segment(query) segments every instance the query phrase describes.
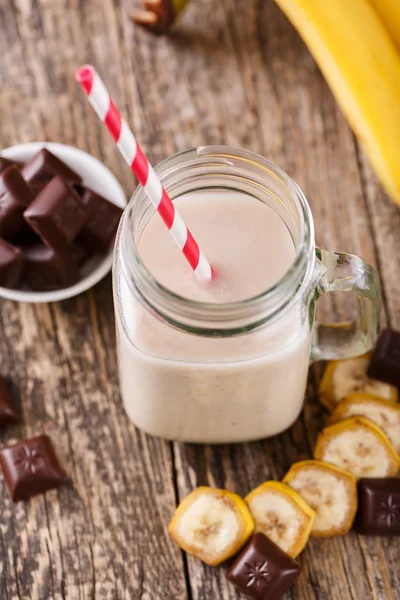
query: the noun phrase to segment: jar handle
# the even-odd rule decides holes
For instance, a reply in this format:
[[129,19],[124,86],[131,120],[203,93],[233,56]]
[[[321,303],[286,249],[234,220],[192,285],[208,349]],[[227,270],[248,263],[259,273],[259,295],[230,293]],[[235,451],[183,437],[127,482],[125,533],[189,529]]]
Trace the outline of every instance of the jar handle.
[[357,317],[353,322],[330,324],[323,324],[316,322],[313,329],[313,341],[311,357],[312,361],[331,359],[343,359],[363,354],[371,349],[377,339],[379,328],[380,306],[380,285],[377,271],[359,257],[349,254],[332,252],[316,248],[316,255],[325,270],[317,283],[317,299],[326,292],[342,291],[354,293],[357,299]]

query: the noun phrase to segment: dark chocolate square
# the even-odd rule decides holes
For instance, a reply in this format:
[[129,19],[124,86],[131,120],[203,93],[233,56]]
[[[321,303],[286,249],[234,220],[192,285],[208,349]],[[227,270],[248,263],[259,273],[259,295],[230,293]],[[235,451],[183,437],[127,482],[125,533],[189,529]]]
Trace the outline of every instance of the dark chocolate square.
[[8,243],[4,240],[0,238],[0,286],[10,288],[17,288],[21,282],[24,266],[24,262],[22,252],[16,247]]
[[21,420],[21,416],[15,405],[10,391],[4,379],[0,375],[0,427],[4,427],[9,425],[18,424]]
[[400,535],[400,478],[364,478],[359,480],[358,487],[359,506],[355,524],[355,528],[357,532],[365,535],[386,536]]
[[379,380],[400,388],[400,332],[387,329],[381,332],[378,341],[372,354],[371,361],[367,373],[370,378]]
[[2,172],[0,176],[0,236],[10,241],[20,232],[24,224],[23,213],[33,199],[32,193],[22,177],[18,168],[11,166]]
[[289,588],[298,576],[300,572],[300,566],[262,533],[257,533],[242,552],[228,571],[225,577],[249,598],[253,600],[278,600]]
[[93,253],[105,254],[109,250],[110,244],[115,236],[122,213],[122,209],[107,200],[90,189],[86,189],[82,196],[82,200],[88,210],[89,214],[87,221],[78,238],[79,243]]
[[49,437],[45,435],[41,435],[5,448],[0,451],[0,465],[3,471],[4,477],[11,496],[14,501],[25,499],[37,494],[43,493],[62,484],[66,481],[66,475],[59,463],[54,451],[53,445]]
[[88,211],[76,191],[59,177],[54,177],[37,196],[24,213],[24,218],[40,237],[45,244],[57,252],[66,252],[67,248],[82,229],[87,219]]
[[78,239],[73,242],[70,247],[70,251],[69,252],[71,257],[78,267],[82,267],[93,255],[94,253],[90,251],[87,247],[83,246],[79,241],[79,236]]
[[15,164],[14,162],[2,156],[0,156],[0,174],[9,167],[12,166],[16,165]]
[[42,149],[29,161],[22,167],[22,175],[26,181],[32,184],[39,183],[44,181],[47,182],[57,175],[61,177],[66,181],[72,184],[81,182],[81,177],[57,157],[46,149]]
[[18,235],[13,238],[13,245],[18,247],[22,252],[25,247],[34,245],[38,244],[42,244],[42,240],[33,229],[29,226],[27,222],[24,221],[24,225]]
[[82,183],[76,183],[78,184],[73,184],[74,191],[75,190],[78,194],[78,195],[82,198],[87,189]]
[[42,244],[35,244],[37,245],[23,247],[23,254],[25,262],[25,274],[27,282],[34,291],[49,291],[71,286],[79,281],[80,275],[78,267],[70,254],[64,253],[57,253]]
[[42,182],[30,183],[28,185],[29,189],[30,189],[34,199],[35,198],[39,195],[39,194],[49,182],[50,181],[40,181]]

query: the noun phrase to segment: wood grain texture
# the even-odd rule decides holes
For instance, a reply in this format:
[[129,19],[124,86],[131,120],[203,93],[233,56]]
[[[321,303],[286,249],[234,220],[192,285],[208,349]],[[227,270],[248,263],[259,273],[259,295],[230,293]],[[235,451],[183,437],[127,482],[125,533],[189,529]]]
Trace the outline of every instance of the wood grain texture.
[[[172,36],[156,39],[132,26],[128,18],[134,0],[1,0],[0,5],[0,146],[43,139],[73,144],[94,154],[112,169],[129,195],[135,183],[73,79],[75,68],[85,62],[94,62],[153,162],[195,145],[222,143],[245,147],[267,156],[293,176],[307,195],[314,213],[318,244],[327,248],[357,253],[379,267],[383,279],[385,319],[400,328],[400,213],[384,195],[307,49],[271,0],[193,0]],[[110,278],[85,295],[59,304],[39,307],[0,302],[0,372],[12,378],[24,410],[24,424],[1,433],[2,444],[45,431],[56,441],[57,451],[71,478],[69,486],[14,506],[0,481],[0,600],[94,599],[175,600],[232,600],[241,597],[225,581],[223,569],[211,569],[181,554],[164,533],[177,501],[198,484],[218,485],[244,494],[267,478],[281,478],[294,461],[310,457],[316,436],[327,417],[315,399],[320,365],[311,368],[305,411],[289,432],[272,440],[239,446],[215,447],[171,445],[141,434],[126,419],[119,397]],[[395,540],[367,539],[352,534],[343,538],[311,541],[301,557],[302,576],[286,597],[292,600],[400,600],[399,547]],[[333,301],[325,305],[321,315],[340,314],[342,303]]]

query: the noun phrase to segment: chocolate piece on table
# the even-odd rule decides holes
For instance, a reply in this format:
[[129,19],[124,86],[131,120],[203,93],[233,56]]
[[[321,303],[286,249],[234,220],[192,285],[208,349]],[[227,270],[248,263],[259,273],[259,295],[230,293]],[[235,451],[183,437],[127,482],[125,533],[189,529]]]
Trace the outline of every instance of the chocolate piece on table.
[[22,177],[18,168],[14,166],[9,167],[0,174],[0,235],[8,240],[12,241],[22,228],[24,224],[23,213],[33,199],[32,193]]
[[58,252],[66,252],[69,245],[83,228],[88,215],[88,211],[76,191],[57,175],[44,188],[30,205],[24,213],[24,218],[40,237],[47,246]]
[[370,378],[379,380],[400,388],[400,332],[388,329],[381,331],[378,341],[372,354],[370,363],[367,374]]
[[61,177],[66,181],[72,184],[81,182],[81,177],[57,157],[46,149],[42,149],[29,161],[23,166],[21,172],[24,179],[31,184],[38,183],[45,181],[50,181],[53,177],[57,175]]
[[235,561],[226,574],[227,579],[252,600],[277,600],[281,598],[298,576],[300,572],[300,566],[262,533],[257,533]]
[[358,485],[359,506],[355,524],[355,530],[359,533],[367,535],[386,536],[400,535],[400,478],[365,478],[359,480]]
[[16,247],[8,243],[4,240],[0,238],[0,287],[14,288],[18,287],[21,281],[24,263],[22,252]]
[[21,418],[19,410],[15,407],[12,396],[4,379],[0,375],[0,427],[4,427],[8,425],[16,424],[20,422]]
[[119,207],[110,202],[90,189],[86,189],[81,199],[89,211],[89,217],[78,238],[79,243],[84,246],[93,253],[105,254],[109,248],[117,229],[123,210]]
[[49,291],[71,286],[78,282],[80,277],[79,270],[72,257],[68,253],[59,254],[42,244],[38,244],[22,248],[26,266],[26,279],[33,291]]
[[4,157],[0,156],[0,174],[9,167],[12,166],[14,166],[16,163]]
[[45,435],[40,435],[0,450],[0,463],[7,486],[11,496],[14,501],[22,500],[47,491],[60,485],[66,481],[67,477],[60,465],[54,451],[53,445],[49,437]]

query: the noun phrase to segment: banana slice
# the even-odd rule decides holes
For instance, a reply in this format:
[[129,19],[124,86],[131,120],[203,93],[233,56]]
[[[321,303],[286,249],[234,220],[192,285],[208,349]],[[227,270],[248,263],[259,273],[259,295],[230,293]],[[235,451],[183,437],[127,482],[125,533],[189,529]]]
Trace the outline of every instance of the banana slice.
[[389,439],[394,447],[397,453],[400,454],[400,403],[387,401],[370,394],[362,393],[356,393],[348,396],[339,403],[330,418],[329,423],[335,423],[353,416],[360,416],[365,417],[380,427]]
[[292,558],[296,557],[303,549],[309,538],[313,522],[316,514],[298,493],[285,484],[274,481],[267,481],[252,491],[245,499],[255,522],[255,531],[264,534]]
[[237,553],[246,542],[254,530],[254,521],[245,502],[238,495],[225,490],[206,487],[199,487],[189,494],[180,504],[177,508],[174,516],[169,525],[168,530],[171,537],[182,549],[211,566],[215,566],[220,564]]
[[339,468],[320,461],[308,460],[293,464],[283,481],[295,490],[316,512],[316,516],[312,526],[311,537],[328,537],[346,534],[350,529],[354,520],[357,508],[357,491],[356,478],[350,473]]
[[330,410],[334,409],[339,401],[350,394],[357,392],[363,392],[372,394],[385,400],[396,401],[398,397],[398,393],[397,388],[388,384],[368,378],[367,373],[371,355],[366,354],[355,358],[338,361],[330,361],[326,368],[320,385],[319,394],[321,403]]
[[368,419],[361,417],[353,417],[326,427],[320,434],[317,441],[314,458],[337,466],[350,472],[357,478],[366,477],[390,477],[396,475],[400,466],[399,457],[391,443],[382,430]]

